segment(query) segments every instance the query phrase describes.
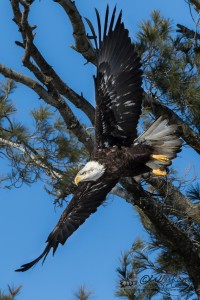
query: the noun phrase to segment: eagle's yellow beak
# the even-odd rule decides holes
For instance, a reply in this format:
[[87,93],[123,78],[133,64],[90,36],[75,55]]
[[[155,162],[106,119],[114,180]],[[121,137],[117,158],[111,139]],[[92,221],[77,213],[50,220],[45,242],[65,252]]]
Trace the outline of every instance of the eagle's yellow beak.
[[75,183],[78,187],[78,185],[82,178],[82,176],[78,175],[77,175],[74,180]]

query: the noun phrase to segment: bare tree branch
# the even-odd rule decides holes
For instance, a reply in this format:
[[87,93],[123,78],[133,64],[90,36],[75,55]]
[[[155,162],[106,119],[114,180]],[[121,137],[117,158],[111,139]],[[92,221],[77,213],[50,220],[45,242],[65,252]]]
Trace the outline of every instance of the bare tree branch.
[[82,18],[77,8],[76,7],[75,2],[70,0],[56,0],[64,9],[68,16],[72,24],[73,30],[74,30],[73,35],[73,36],[75,40],[75,44],[76,46],[72,48],[80,53],[83,57],[87,59],[87,61],[92,63],[95,64],[95,50],[86,33],[85,26],[82,20]]
[[68,129],[72,130],[73,132],[77,137],[79,141],[83,143],[90,153],[92,151],[93,147],[93,142],[87,132],[81,125],[74,115],[71,109],[70,108],[63,99],[61,96],[57,102],[54,97],[43,88],[38,82],[27,76],[17,72],[1,64],[0,65],[0,73],[6,77],[7,77],[23,84],[27,86],[33,90],[38,94],[40,98],[44,99],[45,102],[58,109],[59,112],[64,120],[66,124]]
[[57,0],[54,2],[57,2],[63,7],[69,18],[71,22],[73,29],[73,36],[75,40],[75,47],[71,46],[72,48],[83,55],[88,62],[93,62],[95,59],[95,50],[92,45],[86,33],[82,18],[77,9],[74,2],[73,2],[69,0]]
[[[34,36],[33,31],[36,27],[35,26],[31,27],[28,22],[28,16],[30,8],[31,3],[23,5],[24,9],[23,13],[21,13],[19,4],[19,0],[11,0],[11,3],[14,15],[14,20],[18,27],[23,39],[23,43],[17,42],[17,45],[19,45],[25,49],[25,54],[23,58],[23,63],[29,68],[30,64],[29,61],[31,56],[37,65],[40,69],[43,75],[42,77],[37,68],[33,68],[33,63],[31,70],[38,79],[42,81],[45,85],[51,89],[55,89],[62,95],[71,101],[76,107],[81,109],[88,117],[94,124],[94,109],[92,105],[82,96],[81,96],[76,93],[65,83],[62,80],[59,76],[54,70],[48,63],[37,48],[34,43]],[[43,76],[46,76],[46,80],[44,80]]]

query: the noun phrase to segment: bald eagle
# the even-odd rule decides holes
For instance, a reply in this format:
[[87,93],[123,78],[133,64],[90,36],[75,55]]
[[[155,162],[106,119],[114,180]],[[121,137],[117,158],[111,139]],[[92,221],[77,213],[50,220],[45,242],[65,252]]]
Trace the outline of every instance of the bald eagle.
[[95,117],[95,142],[94,149],[89,162],[80,170],[75,178],[75,182],[77,189],[72,199],[64,211],[55,227],[48,237],[46,243],[46,247],[40,256],[31,262],[23,265],[17,271],[26,271],[34,265],[41,259],[45,260],[52,247],[54,254],[59,244],[63,245],[66,241],[91,214],[95,212],[105,199],[107,195],[122,177],[137,176],[147,172],[151,172],[159,176],[166,176],[166,167],[170,165],[172,160],[180,150],[182,144],[177,131],[177,125],[168,125],[168,121],[161,117],[152,124],[148,130],[137,138],[137,126],[141,110],[142,100],[143,96],[141,63],[122,20],[122,11],[115,21],[116,8],[114,8],[109,24],[109,8],[107,7],[105,18],[104,27],[102,33],[100,16],[96,9],[96,13],[98,26],[98,40],[94,29],[90,21],[86,19],[94,37],[96,52],[96,57],[97,73],[94,79],[95,85],[96,110]]

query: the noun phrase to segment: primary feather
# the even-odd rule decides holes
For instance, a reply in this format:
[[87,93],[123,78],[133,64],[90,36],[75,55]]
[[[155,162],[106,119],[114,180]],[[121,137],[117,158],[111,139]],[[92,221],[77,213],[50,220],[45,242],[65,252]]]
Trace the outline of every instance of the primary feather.
[[106,181],[106,179],[92,183],[84,182],[80,184],[72,199],[64,211],[55,227],[48,237],[46,242],[47,244],[46,248],[40,256],[31,262],[23,265],[22,264],[21,268],[16,270],[17,271],[23,272],[29,269],[39,261],[43,258],[43,263],[51,249],[53,249],[53,255],[55,252],[59,244],[65,245],[64,244],[70,235],[71,236],[73,232],[77,230],[80,225],[85,222],[88,217],[97,210],[98,206],[102,204],[110,190],[114,187],[117,182],[116,178],[111,179]]
[[[128,34],[128,30],[124,28],[124,24],[121,19],[122,17],[122,12],[120,12],[115,24],[116,7],[112,14],[110,24],[108,29],[109,8],[107,6],[103,32],[103,40],[101,39],[102,31],[100,17],[98,11],[96,10],[98,25],[99,38],[98,45],[96,52],[97,74],[95,78],[96,104],[95,126],[96,132],[96,143],[97,147],[109,147],[114,145],[121,146],[130,146],[137,135],[137,129],[136,129],[141,110],[143,91],[141,87],[142,83],[142,73],[140,60],[135,50],[135,47]],[[89,23],[94,36],[96,36],[93,26]]]

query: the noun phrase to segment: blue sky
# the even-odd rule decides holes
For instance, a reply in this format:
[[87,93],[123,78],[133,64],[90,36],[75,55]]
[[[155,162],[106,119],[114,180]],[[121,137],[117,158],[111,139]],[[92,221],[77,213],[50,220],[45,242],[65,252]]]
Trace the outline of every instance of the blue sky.
[[[42,182],[31,186],[24,186],[19,189],[1,190],[0,205],[0,234],[1,238],[0,257],[0,288],[5,290],[7,284],[24,285],[18,299],[22,300],[45,299],[51,300],[58,299],[73,299],[73,294],[82,283],[94,291],[93,299],[115,300],[114,294],[116,283],[116,270],[121,252],[130,249],[132,243],[138,236],[146,238],[147,236],[140,223],[138,214],[124,200],[110,196],[106,207],[100,207],[96,213],[90,217],[87,221],[67,242],[65,246],[59,247],[54,258],[50,254],[43,266],[39,263],[36,267],[25,273],[15,273],[14,269],[38,256],[43,250],[46,238],[55,225],[63,209],[54,210],[52,203],[53,199],[44,191]],[[31,23],[38,26],[35,40],[37,45],[41,50],[46,58],[64,80],[68,84],[78,93],[83,92],[84,96],[94,104],[94,90],[92,76],[95,72],[94,66],[84,64],[84,59],[69,47],[73,42],[71,25],[61,7],[54,2],[45,0],[41,1],[36,0],[31,15]],[[188,7],[184,0],[143,0],[137,1],[129,0],[108,1],[112,8],[117,2],[117,10],[123,9],[123,19],[133,39],[139,23],[148,18],[152,9],[159,9],[163,15],[174,20],[174,24],[179,23],[189,27],[193,26]],[[0,55],[0,62],[16,70],[30,75],[28,71],[22,66],[21,59],[23,51],[13,43],[20,38],[16,25],[10,20],[13,18],[9,0],[0,0],[0,36],[1,40]],[[29,110],[33,107],[37,107],[42,100],[38,100],[37,94],[19,85],[17,90],[11,97],[18,109],[18,117],[25,123],[32,127]],[[98,8],[101,14],[104,13],[107,1],[77,0],[76,4],[82,15],[88,17],[94,22],[95,18],[94,7]],[[189,150],[186,154],[189,163],[182,163],[183,153],[176,165],[182,173],[196,157],[193,151]],[[79,118],[86,121],[80,113]],[[8,167],[3,163],[3,170]]]

